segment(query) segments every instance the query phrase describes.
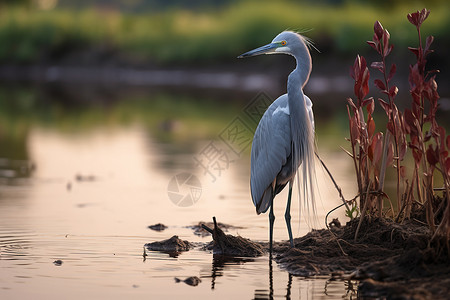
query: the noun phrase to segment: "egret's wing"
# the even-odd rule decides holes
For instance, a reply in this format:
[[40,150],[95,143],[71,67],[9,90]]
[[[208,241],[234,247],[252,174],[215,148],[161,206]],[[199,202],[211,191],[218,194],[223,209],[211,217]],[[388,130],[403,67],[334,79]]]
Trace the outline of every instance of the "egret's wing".
[[[286,93],[272,103],[262,117],[255,132],[252,144],[251,157],[251,190],[253,202],[256,207],[261,206],[257,213],[266,211],[271,203],[261,203],[265,190],[271,185],[286,162],[291,152],[290,122],[289,115],[288,97]],[[270,197],[264,197],[265,202],[271,199],[272,194]]]
[[312,106],[313,106],[312,102],[308,96],[304,95],[304,98],[308,115],[310,119],[310,120],[314,131],[315,127],[314,118]]

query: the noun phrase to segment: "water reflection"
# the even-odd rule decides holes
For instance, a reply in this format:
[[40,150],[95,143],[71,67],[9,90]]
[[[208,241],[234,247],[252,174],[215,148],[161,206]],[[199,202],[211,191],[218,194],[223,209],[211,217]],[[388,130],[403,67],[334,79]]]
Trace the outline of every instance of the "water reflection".
[[[166,239],[173,235],[194,242],[205,242],[205,238],[194,234],[188,226],[215,216],[223,222],[237,226],[229,231],[256,240],[267,240],[267,216],[256,216],[249,194],[249,152],[244,151],[215,182],[195,167],[194,157],[211,142],[220,140],[219,134],[238,116],[243,117],[244,104],[240,99],[252,99],[250,95],[223,102],[223,98],[187,96],[165,91],[140,91],[103,96],[99,101],[89,98],[97,95],[79,91],[84,100],[76,101],[76,89],[66,103],[64,94],[57,90],[50,93],[24,88],[5,88],[0,86],[0,278],[0,298],[54,298],[57,293],[70,294],[72,299],[91,298],[95,295],[116,299],[127,297],[139,298],[175,296],[226,299],[235,298],[300,298],[304,290],[309,295],[323,295],[324,280],[301,280],[282,270],[265,257],[252,259],[223,258],[195,250],[181,254],[148,253],[143,258],[142,247],[145,243]],[[168,197],[168,184],[173,176],[184,171],[194,173],[202,182],[202,197],[194,205],[187,207],[176,206]],[[347,180],[349,167],[341,157],[332,151],[323,151],[323,158],[333,162],[331,168],[344,191],[354,188],[351,181]],[[340,201],[332,188],[324,188],[324,201],[319,213],[319,219]],[[194,288],[186,285],[175,285],[173,277],[185,278],[191,276],[212,279],[210,284],[201,283]],[[277,240],[287,239],[284,222],[275,222],[274,234]],[[163,232],[150,231],[147,225],[161,223],[169,227]],[[284,214],[284,202],[275,207],[275,215]],[[340,296],[345,293],[342,283],[331,294]],[[310,229],[303,222],[296,235],[301,235]],[[58,268],[52,263],[57,260],[65,262]],[[331,191],[331,197],[326,196],[326,189]],[[293,216],[293,222],[298,222],[298,216]],[[309,284],[320,288],[310,289]],[[319,182],[323,187],[329,183]]]
[[214,254],[213,256],[212,263],[211,276],[203,275],[202,278],[206,278],[210,277],[211,279],[211,289],[213,290],[215,287],[216,283],[216,279],[220,278],[220,277],[224,276],[224,272],[225,270],[228,266],[239,265],[243,264],[247,262],[253,262],[254,260],[250,258],[231,257],[227,256],[220,255]]
[[6,179],[15,179],[26,178],[30,177],[32,173],[35,169],[34,163],[28,160],[15,160],[7,158],[0,158],[0,179],[6,184],[14,181],[9,181]]
[[[274,299],[274,281],[272,259],[273,258],[269,257],[269,270],[268,274],[269,278],[269,288],[268,290],[262,289],[255,289],[254,298],[255,300],[260,299],[260,300],[265,299]],[[291,291],[292,287],[293,275],[288,272],[286,272],[287,280],[287,285],[285,291],[286,291],[285,295],[281,295],[277,296],[277,298],[281,298],[289,300],[291,299]],[[276,283],[278,284],[281,282],[279,281]]]

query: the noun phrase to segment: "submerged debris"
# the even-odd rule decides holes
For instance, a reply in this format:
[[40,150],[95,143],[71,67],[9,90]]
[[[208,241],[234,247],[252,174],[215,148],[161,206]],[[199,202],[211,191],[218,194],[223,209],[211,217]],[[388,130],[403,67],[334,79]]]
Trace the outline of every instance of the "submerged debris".
[[173,252],[188,251],[192,246],[192,245],[189,241],[179,239],[178,236],[174,235],[169,239],[164,240],[145,244],[145,246],[149,250],[158,251]]
[[148,226],[148,228],[153,230],[156,231],[162,231],[168,228],[167,226],[161,223],[159,223],[152,225]]
[[61,266],[63,263],[63,261],[61,260],[56,260],[52,263],[56,266]]
[[202,226],[205,230],[212,234],[213,238],[213,242],[207,247],[208,249],[212,248],[214,254],[218,254],[222,255],[231,256],[252,257],[259,256],[264,254],[264,248],[263,246],[248,239],[239,236],[227,235],[220,229],[216,221],[215,217],[213,217],[214,225],[214,230],[205,225]]
[[176,283],[183,282],[187,284],[188,285],[193,286],[197,286],[201,281],[201,279],[196,276],[192,276],[183,280],[179,279],[180,278],[175,277],[175,281]]
[[143,261],[145,262],[146,261],[146,257],[148,256],[146,252],[145,245],[143,248]]

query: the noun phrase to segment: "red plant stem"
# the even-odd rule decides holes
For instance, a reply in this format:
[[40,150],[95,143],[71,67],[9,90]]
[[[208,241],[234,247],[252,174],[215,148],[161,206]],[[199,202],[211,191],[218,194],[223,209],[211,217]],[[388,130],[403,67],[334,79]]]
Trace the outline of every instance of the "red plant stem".
[[[355,140],[350,129],[350,140],[352,151],[353,158],[355,169],[358,175],[360,173],[359,170],[357,160],[355,145]],[[355,176],[357,177],[358,189],[360,195],[362,195],[362,188],[361,177],[359,176]],[[351,128],[351,115],[349,106],[347,104],[347,109],[348,113],[349,121],[350,128]]]
[[419,42],[419,56],[418,60],[420,64],[419,66],[421,70],[422,76],[424,73],[425,65],[423,63],[423,52],[422,43],[420,27],[421,26],[417,27],[418,36]]
[[433,201],[433,176],[432,174],[433,170],[431,170],[431,172],[425,174],[426,188],[427,195],[426,200],[426,216],[427,222],[429,226],[433,233],[436,229],[435,222],[434,223]]
[[[382,53],[383,75],[385,86],[387,93],[390,106],[389,118],[392,123],[393,127],[394,144],[396,156],[397,166],[397,204],[399,208],[401,206],[400,199],[400,161],[399,154],[397,130],[395,122],[394,113],[394,98],[390,95],[389,90],[390,92],[389,81],[386,72],[386,56]],[[390,140],[389,136],[390,134],[388,129],[386,129],[385,139],[383,145],[383,155],[380,174],[379,187],[379,191],[383,191],[384,187],[385,174],[387,167],[387,161],[386,157],[387,155],[387,151]],[[378,196],[379,215],[381,218],[382,206],[382,196],[381,192]]]
[[[387,149],[388,149],[386,145],[388,145],[390,141],[390,134],[389,130],[386,130],[386,133],[384,139],[383,151],[382,162],[381,164],[382,168],[380,171],[379,186],[379,191],[383,192],[384,186],[385,176],[387,165]],[[381,219],[382,215],[382,208],[383,204],[382,199],[382,195],[381,192],[378,196],[379,216]]]
[[420,168],[418,164],[415,164],[416,173],[416,177],[417,192],[420,204],[424,204],[423,198],[422,195],[420,180],[419,170]]
[[[358,120],[360,124],[360,128],[362,129],[360,136],[364,136],[365,137],[360,139],[363,144],[364,142],[364,144],[360,146],[360,153],[359,157],[360,161],[360,173],[361,179],[363,175],[362,172],[365,171],[363,189],[365,189],[369,190],[370,183],[369,168],[369,163],[367,154],[367,150],[369,145],[367,144],[368,140],[367,124],[365,122],[364,118],[364,114],[361,106],[359,106],[358,109],[358,116],[359,116]],[[369,193],[367,192],[365,197],[365,201],[368,201],[369,197]],[[358,103],[362,103],[362,98],[360,102]],[[362,156],[361,153],[365,153]]]

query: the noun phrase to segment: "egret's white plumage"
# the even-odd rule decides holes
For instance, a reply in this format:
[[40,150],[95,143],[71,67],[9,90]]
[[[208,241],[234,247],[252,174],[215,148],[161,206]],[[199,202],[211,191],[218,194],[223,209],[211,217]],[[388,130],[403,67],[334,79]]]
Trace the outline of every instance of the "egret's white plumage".
[[[296,67],[289,75],[287,85],[287,93],[276,99],[265,112],[259,123],[254,136],[251,153],[251,189],[252,199],[258,214],[271,209],[269,216],[270,224],[270,245],[272,249],[274,213],[273,212],[273,199],[289,182],[289,196],[285,215],[291,246],[293,246],[293,241],[290,222],[290,206],[292,187],[295,176],[297,175],[298,181],[299,195],[301,190],[307,206],[315,210],[315,202],[313,184],[315,180],[314,155],[315,148],[314,137],[314,120],[311,101],[302,91],[309,78],[312,64],[308,47],[310,41],[296,32],[286,31],[276,36],[270,44],[245,53],[239,57],[252,56],[262,54],[271,54],[280,53],[292,55],[296,60]],[[301,170],[301,174],[297,174],[297,170]]]

